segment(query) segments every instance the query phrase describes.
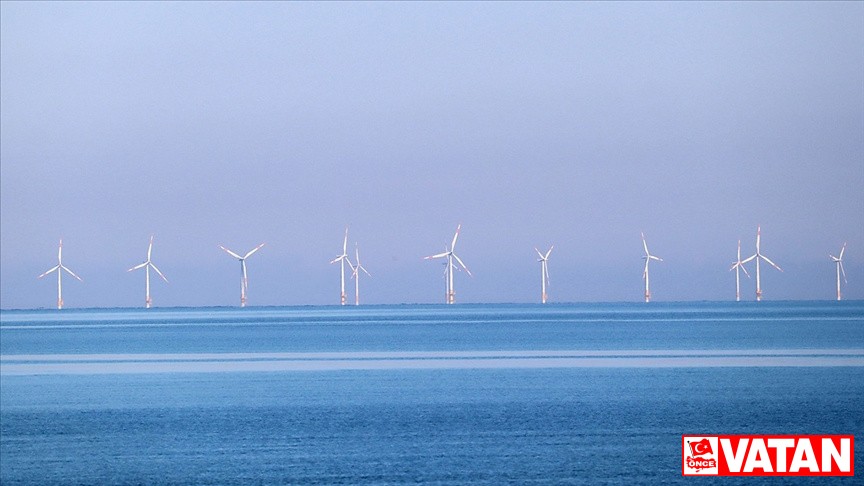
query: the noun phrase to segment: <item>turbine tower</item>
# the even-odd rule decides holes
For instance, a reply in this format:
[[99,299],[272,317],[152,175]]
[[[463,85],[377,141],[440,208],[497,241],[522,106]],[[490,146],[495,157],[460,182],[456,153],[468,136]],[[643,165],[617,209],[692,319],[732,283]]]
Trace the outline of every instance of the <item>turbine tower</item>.
[[150,308],[152,304],[152,300],[150,294],[150,267],[167,283],[169,283],[167,279],[151,260],[151,256],[153,243],[153,235],[151,235],[148,248],[146,261],[129,269],[128,272],[130,272],[141,268],[145,268],[145,308]]
[[744,266],[744,262],[741,259],[741,243],[739,238],[738,242],[737,261],[731,266],[730,270],[736,270],[736,301],[740,301],[740,271],[738,270],[743,270],[746,276],[750,278],[749,274]]
[[[359,271],[361,270],[371,277],[371,275],[361,264],[359,258],[359,250],[355,244],[355,256],[356,266],[352,266],[352,277],[355,281],[355,305],[359,305]],[[350,260],[349,263],[350,266]]]
[[341,294],[340,298],[342,306],[346,305],[345,282],[345,270],[344,268],[346,261],[350,268],[354,268],[347,256],[347,246],[348,228],[346,227],[343,243],[343,252],[330,262],[331,264],[339,262],[341,267]]
[[63,308],[62,289],[62,270],[64,270],[81,282],[81,278],[79,277],[69,269],[62,264],[62,238],[59,243],[58,254],[58,266],[53,267],[37,277],[37,278],[41,278],[55,271],[57,272],[58,295],[57,304],[58,310]]
[[760,268],[760,259],[764,260],[778,270],[782,272],[783,270],[768,258],[760,253],[761,230],[761,226],[757,226],[756,253],[750,257],[741,262],[743,264],[755,259],[756,261],[756,297],[757,301],[761,301],[762,293],[761,289]]
[[470,277],[472,275],[459,257],[454,253],[455,249],[455,245],[462,225],[458,225],[451,244],[449,247],[445,247],[445,252],[425,257],[423,258],[426,259],[447,258],[446,265],[446,282],[447,280],[445,302],[449,304],[453,304],[455,300],[455,292],[453,282],[453,270],[454,268],[458,269],[453,262],[454,258]]
[[240,280],[241,288],[240,307],[246,307],[248,285],[248,281],[246,265],[246,259],[256,252],[266,244],[262,243],[242,256],[221,245],[220,248],[233,257],[239,260],[241,265],[241,282]]
[[650,260],[664,261],[659,257],[650,254],[647,245],[644,235],[644,233],[641,234],[645,255],[642,257],[645,261],[645,267],[643,273],[643,278],[645,282],[645,303],[650,302],[649,277],[649,264]]
[[844,282],[849,283],[846,279],[845,270],[843,267],[842,262],[843,255],[846,247],[846,243],[844,243],[842,247],[838,258],[834,256],[829,254],[830,258],[833,260],[836,265],[837,269],[837,300],[840,301],[841,299],[841,295],[840,276],[842,271]]
[[548,283],[549,279],[548,272],[548,258],[551,252],[554,247],[554,244],[545,254],[541,253],[535,246],[535,250],[539,257],[538,262],[542,263],[541,264],[541,301],[544,305],[547,301],[547,294],[546,290]]

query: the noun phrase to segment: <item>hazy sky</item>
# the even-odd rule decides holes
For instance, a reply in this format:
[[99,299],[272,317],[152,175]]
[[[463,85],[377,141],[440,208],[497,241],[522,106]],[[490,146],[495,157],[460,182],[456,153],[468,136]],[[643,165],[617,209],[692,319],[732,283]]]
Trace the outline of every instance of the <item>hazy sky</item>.
[[[218,249],[219,243],[241,253],[264,241],[267,245],[249,260],[249,305],[338,304],[339,268],[327,263],[340,252],[345,225],[372,277],[360,281],[365,303],[443,302],[442,264],[421,257],[442,251],[459,223],[464,225],[456,251],[475,275],[456,274],[456,302],[531,302],[539,300],[539,267],[533,247],[556,246],[549,259],[551,301],[637,301],[642,299],[642,230],[652,252],[666,260],[651,265],[652,294],[656,301],[734,299],[735,274],[728,272],[740,237],[744,256],[754,253],[757,224],[763,227],[762,251],[785,270],[762,269],[765,300],[834,298],[834,267],[829,258],[846,241],[847,298],[864,299],[864,2],[823,3],[533,3],[141,3],[4,2],[0,4],[0,304],[3,308],[52,307],[56,298],[56,278],[35,279],[56,263],[57,239],[64,239],[64,263],[85,280],[63,279],[66,307],[143,306],[144,274],[125,271],[144,260],[149,236],[155,234],[153,260],[171,282],[153,281],[154,306],[238,304],[240,265]],[[742,277],[743,296],[752,301],[756,282]]]

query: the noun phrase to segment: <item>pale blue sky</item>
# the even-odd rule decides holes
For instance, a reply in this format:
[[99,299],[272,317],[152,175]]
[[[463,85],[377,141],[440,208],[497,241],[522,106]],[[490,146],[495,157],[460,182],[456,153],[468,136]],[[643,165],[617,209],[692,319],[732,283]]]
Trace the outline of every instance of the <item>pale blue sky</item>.
[[[338,267],[327,263],[339,253],[345,225],[373,278],[360,281],[368,303],[443,302],[442,266],[420,258],[441,251],[460,222],[464,228],[456,250],[476,276],[456,275],[457,302],[529,302],[539,300],[539,268],[533,248],[556,244],[550,260],[550,301],[640,301],[642,294],[641,230],[653,252],[666,260],[651,267],[654,300],[734,299],[734,275],[727,271],[741,237],[744,255],[753,254],[757,223],[763,226],[763,252],[786,270],[763,273],[765,299],[833,299],[834,271],[828,255],[848,240],[846,297],[864,299],[864,3],[560,3],[124,3],[1,2],[0,19],[0,304],[4,309],[54,305],[56,280],[34,278],[55,264],[57,239],[64,238],[64,260],[85,282],[63,281],[67,307],[143,305],[143,275],[125,272],[144,258],[149,234],[157,235],[152,259],[172,282],[153,282],[154,305],[236,305],[239,267],[217,245],[245,252],[264,240],[268,245],[249,260],[250,305],[338,304]],[[744,278],[743,295],[752,300],[755,284]]]

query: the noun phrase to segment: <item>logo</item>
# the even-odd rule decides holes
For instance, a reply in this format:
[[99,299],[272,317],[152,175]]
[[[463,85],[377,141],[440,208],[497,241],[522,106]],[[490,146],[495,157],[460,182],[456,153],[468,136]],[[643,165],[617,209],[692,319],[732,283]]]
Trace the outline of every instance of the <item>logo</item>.
[[717,436],[682,436],[682,472],[683,476],[706,475],[733,476],[854,476],[854,435],[788,435],[784,436],[764,435],[743,435],[731,436],[721,435]]
[[683,455],[684,459],[683,472],[684,475],[718,475],[718,470],[716,453],[718,442],[718,437],[689,437],[685,436],[683,441],[684,448]]

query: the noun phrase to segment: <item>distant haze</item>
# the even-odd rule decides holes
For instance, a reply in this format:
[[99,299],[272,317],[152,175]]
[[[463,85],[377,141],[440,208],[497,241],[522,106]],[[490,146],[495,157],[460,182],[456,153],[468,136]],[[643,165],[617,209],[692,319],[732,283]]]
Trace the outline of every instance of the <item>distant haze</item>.
[[[63,279],[66,307],[144,306],[144,274],[125,270],[145,260],[149,235],[155,235],[153,261],[171,281],[152,280],[154,306],[238,305],[240,265],[218,248],[220,244],[242,254],[264,241],[268,245],[249,259],[249,305],[339,304],[339,267],[327,263],[341,252],[343,230],[348,225],[350,257],[356,241],[371,277],[360,280],[364,303],[444,302],[443,265],[421,258],[444,250],[459,222],[463,229],[455,251],[475,275],[456,274],[456,302],[534,302],[540,299],[540,268],[534,248],[556,247],[549,258],[549,301],[642,301],[642,230],[652,253],[665,259],[650,266],[654,301],[735,299],[735,275],[729,271],[740,238],[744,258],[755,252],[756,225],[762,224],[762,252],[785,270],[762,267],[764,300],[834,299],[835,273],[831,258],[846,240],[844,298],[864,300],[864,2],[616,3],[457,3],[1,2],[0,21],[0,308],[54,307],[56,277],[35,278],[56,264],[57,240],[64,238],[64,263],[84,280]],[[742,276],[742,298],[754,299],[755,281]]]

